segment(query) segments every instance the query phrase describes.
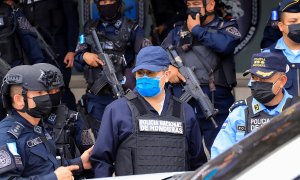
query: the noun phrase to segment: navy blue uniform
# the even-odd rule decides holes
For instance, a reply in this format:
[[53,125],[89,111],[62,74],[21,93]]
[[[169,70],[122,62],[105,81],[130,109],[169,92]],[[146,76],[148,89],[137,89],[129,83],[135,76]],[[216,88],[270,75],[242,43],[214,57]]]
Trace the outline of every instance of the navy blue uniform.
[[[114,164],[119,145],[129,136],[133,133],[132,120],[132,116],[131,111],[127,103],[128,102],[126,98],[121,98],[108,105],[103,115],[102,122],[96,142],[91,157],[91,162],[95,173],[95,177],[111,176],[114,171]],[[195,118],[195,115],[192,108],[188,104],[184,103],[183,106],[184,106],[185,132],[188,144],[188,162],[192,171],[204,163],[200,161],[201,146],[201,139],[202,139],[198,124]],[[166,91],[166,95],[161,115],[166,114],[169,106],[171,96],[170,92]],[[149,110],[155,115],[159,116],[157,112],[148,102],[145,101],[146,107]],[[138,96],[141,96],[136,92],[134,93]]]
[[[90,35],[86,32],[93,27],[96,26],[97,31],[107,38],[101,37],[99,38],[102,47],[105,53],[115,56],[124,57],[122,65],[115,65],[115,68],[121,69],[122,76],[126,76],[125,86],[132,88],[134,87],[133,81],[135,82],[134,78],[131,72],[131,68],[134,63],[135,56],[144,45],[149,41],[145,41],[144,37],[144,33],[143,29],[136,25],[126,28],[122,27],[125,22],[129,22],[127,18],[123,17],[114,23],[104,23],[99,20],[92,22],[87,22],[85,26],[86,36]],[[99,94],[95,95],[89,92],[86,94],[88,98],[87,101],[87,111],[92,117],[96,119],[100,122],[102,118],[103,113],[106,106],[114,100],[111,89],[105,92],[101,90]],[[87,43],[78,46],[75,58],[75,67],[80,71],[84,71],[84,68],[88,66],[83,59],[83,54],[86,52],[95,52],[91,44]],[[91,81],[86,77],[90,87],[94,82],[94,80]],[[120,49],[116,49],[115,43],[120,43]],[[128,33],[126,29],[130,29],[129,37],[123,37]],[[128,38],[127,42],[121,42],[126,40]],[[124,55],[123,52],[124,48],[125,50]],[[125,33],[121,33],[125,30]],[[116,39],[116,41],[113,40]]]
[[[200,83],[204,93],[206,93],[213,103],[215,108],[220,110],[215,119],[219,127],[216,130],[210,120],[206,120],[197,102],[192,99],[189,102],[194,108],[205,142],[206,147],[210,149],[215,138],[228,114],[228,110],[234,101],[234,97],[231,93],[232,88],[236,85],[235,68],[235,64],[233,60],[233,53],[235,48],[239,41],[241,35],[238,29],[237,21],[233,20],[228,21],[219,19],[216,15],[215,19],[203,27],[198,25],[193,28],[191,33],[188,31],[185,24],[178,24],[168,35],[161,46],[166,47],[170,45],[175,46],[185,65],[193,69]],[[179,98],[182,94],[182,85],[174,85],[174,95]],[[211,83],[211,79],[214,79],[216,90],[212,93],[209,86]],[[213,77],[209,76],[210,72],[213,72]],[[183,47],[189,47],[186,49]]]
[[[40,126],[34,126],[31,124],[17,113],[13,111],[12,115],[10,115],[0,122],[0,134],[1,138],[0,143],[0,155],[1,159],[0,164],[0,172],[1,178],[8,179],[14,178],[47,179],[56,179],[56,175],[54,173],[55,170],[59,165],[53,153],[53,149],[55,149],[55,145],[49,134]],[[82,160],[79,158],[67,162],[70,164],[78,163]]]
[[[43,0],[38,2],[24,1],[20,1],[25,15],[33,26],[38,26],[41,34],[45,40],[53,49],[59,56],[57,60],[60,66],[60,69],[64,77],[65,89],[62,100],[62,102],[65,102],[71,110],[76,110],[75,98],[73,94],[70,90],[69,85],[71,77],[71,68],[66,68],[66,64],[64,64],[64,59],[65,55],[69,52],[75,52],[79,30],[79,21],[78,17],[77,6],[75,2],[71,0],[60,0],[62,1],[54,0]],[[46,53],[43,54],[47,62],[55,65]],[[35,64],[40,62],[32,61],[31,64]]]
[[[0,6],[1,22],[3,19],[3,23],[0,23],[0,58],[6,62],[12,67],[19,65],[24,64],[23,50],[25,52],[27,57],[31,57],[28,59],[37,62],[43,62],[44,58],[41,50],[36,40],[36,37],[33,32],[31,26],[26,18],[20,9],[14,9],[4,2],[0,2]],[[1,105],[0,108],[0,119],[2,119],[6,116],[6,112],[2,105],[2,100],[0,100]],[[3,72],[6,69],[2,69]]]

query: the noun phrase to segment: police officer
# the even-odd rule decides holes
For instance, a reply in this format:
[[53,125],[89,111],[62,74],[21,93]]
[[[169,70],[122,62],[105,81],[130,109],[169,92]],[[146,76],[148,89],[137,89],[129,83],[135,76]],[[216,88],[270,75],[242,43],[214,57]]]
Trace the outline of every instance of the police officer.
[[287,92],[284,87],[288,79],[285,73],[288,68],[287,63],[282,60],[286,57],[280,54],[264,52],[252,55],[251,60],[251,69],[245,72],[244,76],[251,73],[251,90],[252,96],[251,96],[244,100],[238,101],[231,106],[230,113],[223,125],[214,142],[211,150],[212,158],[213,158],[232,146],[243,138],[247,134],[262,126],[266,123],[271,120],[271,118],[279,114],[288,107],[300,100],[298,97],[294,97]]
[[264,50],[266,52],[270,52],[268,51],[284,54],[286,58],[285,61],[289,65],[291,69],[287,74],[288,80],[285,86],[286,90],[293,96],[300,96],[300,91],[299,87],[300,81],[300,77],[299,73],[300,69],[300,29],[300,2],[292,0],[284,0],[281,4],[279,9],[280,15],[280,21],[277,25],[282,33],[282,37],[274,44],[270,47]]
[[[188,18],[185,23],[177,24],[164,41],[162,46],[166,48],[170,45],[177,47],[177,52],[183,60],[184,65],[192,68],[201,84],[201,87],[211,100],[214,105],[219,111],[219,112],[215,119],[219,126],[216,130],[211,122],[211,121],[205,119],[204,115],[194,99],[188,102],[194,107],[201,130],[204,137],[204,141],[207,148],[210,149],[212,144],[224,121],[228,115],[228,110],[234,101],[231,91],[236,84],[235,65],[233,57],[233,52],[240,39],[241,35],[238,29],[237,21],[233,20],[221,20],[214,11],[216,2],[213,0],[187,0],[188,12]],[[185,80],[174,66],[170,66],[172,76],[169,82],[178,83]],[[180,97],[182,93],[182,86],[179,84],[175,84],[173,89],[175,97]]]
[[37,44],[36,37],[33,33],[31,28],[32,28],[28,21],[24,15],[19,8],[17,8],[13,0],[8,0],[6,1],[0,1],[0,57],[6,61],[10,65],[13,67],[19,65],[24,64],[24,60],[22,52],[24,50],[27,56],[31,57],[32,60],[38,62],[43,62],[43,57],[41,53],[40,48]]
[[0,122],[0,155],[1,159],[0,164],[0,173],[2,178],[7,179],[29,178],[32,179],[72,179],[72,171],[80,169],[87,169],[91,168],[89,161],[90,152],[92,148],[87,151],[79,158],[68,161],[68,164],[75,164],[73,165],[64,167],[60,167],[55,157],[55,144],[51,137],[43,127],[42,125],[41,118],[48,116],[52,108],[51,100],[47,92],[47,83],[45,73],[34,68],[28,65],[22,65],[13,68],[8,72],[4,79],[1,89],[4,107],[8,109],[10,113],[5,119]]
[[94,144],[94,136],[78,112],[70,110],[66,105],[61,103],[62,93],[64,90],[64,86],[63,77],[61,72],[58,68],[51,64],[45,63],[39,63],[32,66],[35,68],[41,70],[46,73],[47,77],[47,82],[49,83],[48,90],[49,95],[52,103],[52,110],[48,118],[44,118],[44,126],[54,140],[56,145],[57,151],[56,149],[57,156],[60,156],[62,161],[62,166],[66,159],[74,158],[78,156],[78,152],[76,155],[76,149],[77,147],[80,151],[82,153]]
[[[134,78],[131,73],[129,75],[128,71],[134,61],[135,56],[143,45],[144,47],[149,41],[144,40],[144,32],[136,23],[126,18],[122,13],[122,0],[95,0],[100,13],[100,19],[88,21],[85,26],[85,35],[86,39],[91,38],[91,29],[95,28],[97,32],[103,51],[108,54],[114,65],[117,77],[120,82],[122,81],[125,86],[133,88],[135,86],[127,83],[134,83]],[[102,69],[103,62],[95,53],[95,45],[91,42],[86,41],[86,42],[79,45],[75,60],[78,70],[84,70],[85,78],[88,83],[87,93],[82,99],[87,99],[85,104],[87,114],[89,114],[87,119],[94,119],[92,121],[99,124],[102,118],[103,112],[107,104],[108,104],[114,100],[111,88],[107,83],[107,85],[103,84],[103,88],[99,89],[94,87],[101,87],[101,83],[105,82],[98,79],[103,78]],[[96,89],[100,92],[92,92],[91,89]],[[99,125],[94,125],[95,129],[98,129]],[[126,78],[123,78],[125,74]]]
[[192,108],[187,104],[180,101],[172,96],[165,86],[169,79],[170,75],[168,68],[170,62],[167,53],[160,46],[150,46],[142,49],[137,56],[136,63],[136,67],[131,71],[135,73],[136,81],[136,90],[127,94],[126,97],[119,99],[108,105],[104,113],[101,126],[99,132],[91,158],[92,165],[95,173],[95,177],[100,177],[111,176],[115,170],[116,176],[123,175],[178,171],[193,170],[200,166],[203,162],[199,159],[201,151],[201,135],[197,121]]
[[[6,62],[9,66],[13,67],[22,64],[24,64],[24,60],[22,51],[24,51],[29,58],[30,56],[32,60],[39,62],[43,62],[43,57],[39,47],[37,44],[36,38],[33,33],[30,25],[20,9],[16,8],[14,1],[10,0],[5,1],[1,0],[0,3],[0,58]],[[0,102],[0,119],[2,119],[6,116],[6,112],[2,106],[2,102]],[[7,71],[7,66],[1,66],[1,71]]]
[[[26,0],[21,0],[19,1],[25,15],[28,19],[31,24],[37,28],[44,39],[50,46],[58,56],[57,60],[64,78],[65,88],[62,101],[67,104],[70,109],[76,110],[76,101],[74,96],[69,87],[71,76],[71,68],[73,65],[76,46],[77,42],[77,38],[79,33],[79,22],[78,18],[77,5],[75,1],[71,0],[40,0],[36,1]],[[43,56],[45,60],[41,62],[43,62],[54,63],[46,52],[44,52]],[[40,62],[31,62],[31,64],[40,63]]]

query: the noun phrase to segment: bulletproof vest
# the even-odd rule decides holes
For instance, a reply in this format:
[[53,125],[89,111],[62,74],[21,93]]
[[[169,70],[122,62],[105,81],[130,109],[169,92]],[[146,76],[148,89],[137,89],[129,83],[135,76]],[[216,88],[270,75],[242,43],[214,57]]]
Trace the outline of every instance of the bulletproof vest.
[[[134,22],[124,17],[122,19],[117,21],[116,23],[122,23],[118,29],[114,27],[114,33],[108,33],[104,30],[99,30],[99,25],[100,21],[99,20],[88,22],[85,29],[85,34],[90,35],[91,28],[96,28],[98,37],[104,53],[108,54],[115,67],[116,73],[118,80],[123,81],[123,71],[127,64],[125,57],[126,50],[132,46],[130,39],[131,32],[133,31],[134,27],[136,27]],[[93,84],[95,80],[103,76],[101,68],[85,68],[84,76],[87,81],[89,85]],[[92,52],[95,52],[94,47],[92,47]]]
[[[261,111],[258,113],[254,114],[253,109],[248,107],[248,108],[245,109],[245,120],[246,120],[245,124],[246,126],[245,130],[246,130],[245,134],[247,134],[258,128],[262,126],[271,120],[274,116],[270,115],[263,111]],[[283,108],[283,111],[287,108],[299,101],[300,98],[298,97],[292,97],[294,98],[289,98],[287,99]],[[246,99],[246,103],[249,105],[251,105],[253,100],[253,98],[251,95],[250,97]]]
[[130,95],[126,95],[132,114],[133,133],[126,138],[119,146],[116,158],[115,167],[116,176],[125,175],[136,174],[155,173],[166,172],[183,171],[188,170],[187,158],[188,148],[185,133],[185,122],[183,116],[183,110],[181,102],[180,102],[174,98],[171,99],[167,115],[155,115],[147,110],[142,100],[137,97],[131,92]]
[[[220,86],[233,88],[236,84],[235,65],[233,55],[229,55],[219,54],[213,51],[213,49],[206,47],[196,40],[193,39],[191,33],[187,30],[186,25],[183,25],[180,32],[180,42],[177,48],[178,53],[183,60],[184,61],[184,65],[193,69],[201,85],[208,85],[210,81],[214,81],[214,84]],[[219,25],[215,27],[208,27],[208,31],[216,31],[220,29],[224,28],[222,21],[220,21]]]
[[[46,120],[44,124],[45,129],[49,132],[56,145],[56,154],[62,158],[71,159],[76,157],[75,150],[76,152],[76,147],[74,139],[75,123],[77,120],[77,112],[69,110],[65,105],[61,105],[56,108],[55,112],[51,113],[49,117]],[[64,164],[63,162],[62,165]]]
[[[286,74],[288,78],[288,79],[285,85],[285,89],[289,92],[288,93],[294,96],[300,96],[300,91],[299,87],[300,81],[300,63],[290,63],[287,58],[282,59],[287,62],[285,63],[288,64],[290,69],[289,70]],[[286,57],[283,53],[283,51],[281,50],[275,49],[275,45],[277,44],[275,44],[270,47],[270,51],[274,53],[278,53],[284,55],[282,56]]]
[[15,32],[17,24],[16,23],[16,19],[14,15],[12,13],[10,16],[11,7],[5,3],[0,3],[0,58],[4,59],[7,63],[12,64],[12,61],[16,59],[20,58],[20,52],[18,48],[19,47],[18,43],[19,43]]
[[24,13],[29,22],[34,26],[37,26],[43,31],[40,33],[45,34],[46,32],[47,36],[45,37],[52,37],[59,33],[62,33],[67,30],[63,27],[66,22],[63,8],[62,1],[58,0],[20,0],[23,10]]

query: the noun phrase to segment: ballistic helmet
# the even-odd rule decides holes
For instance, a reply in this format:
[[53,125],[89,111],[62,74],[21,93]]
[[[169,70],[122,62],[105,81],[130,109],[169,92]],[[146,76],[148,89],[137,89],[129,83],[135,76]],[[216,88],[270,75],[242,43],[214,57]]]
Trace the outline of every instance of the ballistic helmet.
[[10,87],[13,85],[18,85],[22,87],[22,95],[26,95],[27,90],[34,91],[47,91],[47,79],[45,74],[43,71],[36,69],[29,65],[21,65],[13,68],[8,71],[3,80],[3,82],[1,88],[1,92],[3,104],[4,108],[11,108],[11,106]]
[[48,90],[54,89],[56,88],[60,88],[64,87],[64,83],[63,76],[60,70],[55,66],[51,64],[47,63],[38,63],[33,65],[34,68],[42,71],[46,74],[47,80]]

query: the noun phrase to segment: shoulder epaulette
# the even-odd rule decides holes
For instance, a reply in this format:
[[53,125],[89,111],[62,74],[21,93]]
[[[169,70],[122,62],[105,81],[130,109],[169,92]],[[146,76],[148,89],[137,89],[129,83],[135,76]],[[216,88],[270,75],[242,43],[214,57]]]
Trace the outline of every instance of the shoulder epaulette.
[[18,138],[21,134],[24,128],[24,126],[20,123],[16,121],[15,121],[11,127],[7,132],[8,133],[12,135],[17,139],[18,139]]
[[246,100],[241,100],[237,101],[231,105],[230,109],[229,107],[229,112],[231,112],[236,108],[240,106],[242,106],[247,105]]

